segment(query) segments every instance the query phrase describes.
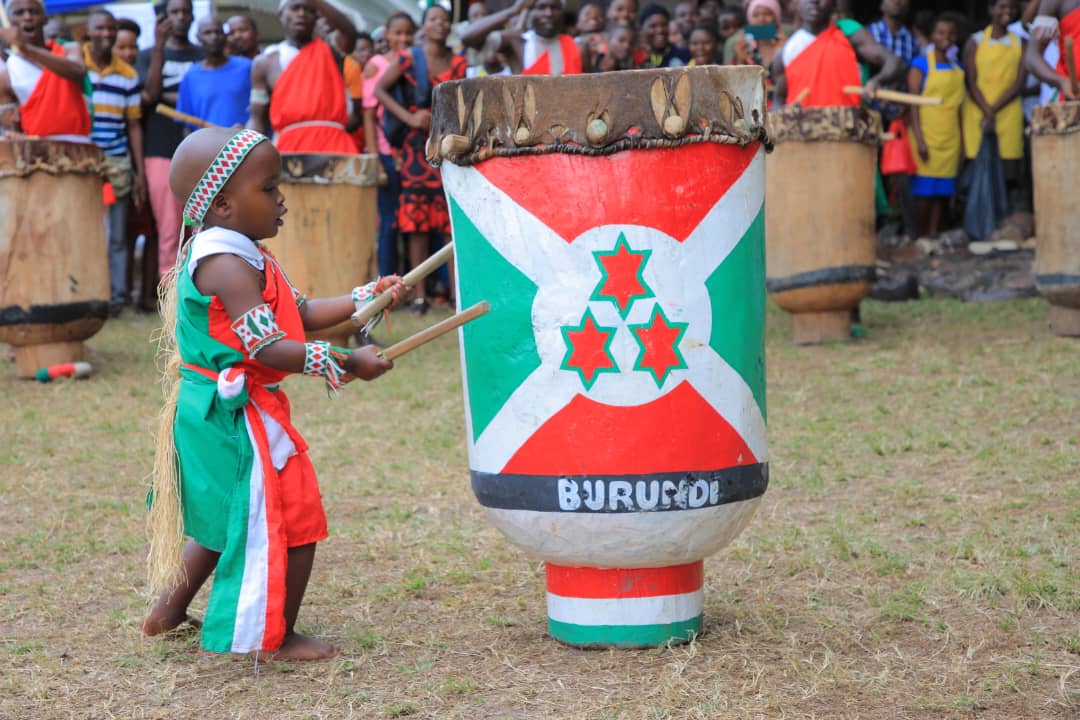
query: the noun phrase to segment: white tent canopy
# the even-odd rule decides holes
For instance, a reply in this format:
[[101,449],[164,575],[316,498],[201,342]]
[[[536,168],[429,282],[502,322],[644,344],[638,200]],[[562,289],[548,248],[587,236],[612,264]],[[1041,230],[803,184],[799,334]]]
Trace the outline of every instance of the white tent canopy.
[[[372,31],[383,24],[386,18],[393,12],[404,11],[418,19],[421,11],[416,0],[328,0],[335,6],[347,14],[359,30]],[[243,2],[220,2],[215,4],[223,15],[232,14],[249,10],[263,14],[277,16],[278,0],[247,0]]]

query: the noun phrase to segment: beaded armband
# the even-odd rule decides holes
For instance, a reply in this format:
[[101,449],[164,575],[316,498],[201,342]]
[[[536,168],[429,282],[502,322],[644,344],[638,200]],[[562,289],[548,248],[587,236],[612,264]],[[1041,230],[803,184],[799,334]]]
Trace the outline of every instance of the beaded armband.
[[239,338],[247,354],[253,358],[263,349],[286,336],[277,324],[275,316],[269,305],[265,303],[252,308],[231,324],[231,329]]
[[303,371],[304,375],[324,378],[329,392],[336,393],[345,383],[341,378],[346,374],[342,364],[348,352],[332,346],[326,341],[305,342],[305,359]]

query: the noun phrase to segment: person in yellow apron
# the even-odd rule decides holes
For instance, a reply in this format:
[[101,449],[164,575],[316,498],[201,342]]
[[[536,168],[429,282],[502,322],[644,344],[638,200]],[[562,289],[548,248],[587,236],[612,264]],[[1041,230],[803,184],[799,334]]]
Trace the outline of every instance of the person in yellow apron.
[[1025,86],[1026,74],[1022,66],[1025,44],[1018,36],[1008,30],[1008,25],[1019,17],[1018,0],[995,0],[990,5],[991,25],[969,38],[964,49],[963,63],[967,71],[967,84],[969,96],[963,111],[963,126],[966,157],[970,159],[977,155],[982,139],[982,130],[992,127],[997,134],[1000,157],[1004,160],[1019,160],[1023,158],[1023,113],[1020,95]]
[[915,201],[917,237],[935,236],[938,232],[941,218],[947,199],[954,195],[961,156],[962,139],[960,110],[966,95],[964,70],[948,59],[948,49],[956,43],[957,29],[955,21],[943,16],[935,21],[931,35],[932,46],[912,60],[908,75],[908,88],[910,93],[943,98],[942,105],[920,106],[911,114],[911,132],[909,136],[917,169],[910,188]]

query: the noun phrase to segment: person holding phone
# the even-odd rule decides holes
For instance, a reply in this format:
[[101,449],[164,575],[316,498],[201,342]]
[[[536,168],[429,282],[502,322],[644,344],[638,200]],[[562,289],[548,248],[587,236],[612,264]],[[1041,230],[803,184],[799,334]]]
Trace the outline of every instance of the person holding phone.
[[158,11],[154,47],[139,52],[136,61],[136,70],[143,85],[142,97],[145,121],[144,144],[144,161],[147,189],[158,235],[158,272],[161,277],[172,268],[175,263],[181,226],[181,206],[170,190],[168,179],[171,159],[184,135],[184,126],[155,111],[158,102],[176,108],[181,81],[194,64],[204,59],[204,52],[189,41],[188,37],[193,18],[192,0],[168,0],[154,8]]
[[771,68],[774,57],[783,45],[785,38],[780,26],[781,8],[778,0],[751,0],[747,5],[746,14],[747,24],[742,28],[743,40],[735,45],[735,53],[732,64],[743,65],[757,65],[766,69],[766,86],[770,105],[774,85],[771,75]]

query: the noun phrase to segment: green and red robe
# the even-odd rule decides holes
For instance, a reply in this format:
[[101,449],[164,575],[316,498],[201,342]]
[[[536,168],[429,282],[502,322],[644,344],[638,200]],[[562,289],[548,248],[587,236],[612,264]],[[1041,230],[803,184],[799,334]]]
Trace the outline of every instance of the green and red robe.
[[305,342],[299,306],[303,301],[272,256],[241,233],[212,227],[193,238],[185,267],[177,276],[178,312],[176,335],[183,366],[174,433],[178,459],[185,533],[202,546],[220,553],[202,632],[202,648],[217,652],[273,651],[279,648],[285,635],[284,609],[287,550],[327,538],[327,526],[314,469],[307,456],[307,444],[291,424],[289,400],[277,386],[287,374],[262,364],[247,354],[219,297],[200,294],[192,278],[200,259],[219,253],[232,253],[266,274],[263,295],[286,339]]

